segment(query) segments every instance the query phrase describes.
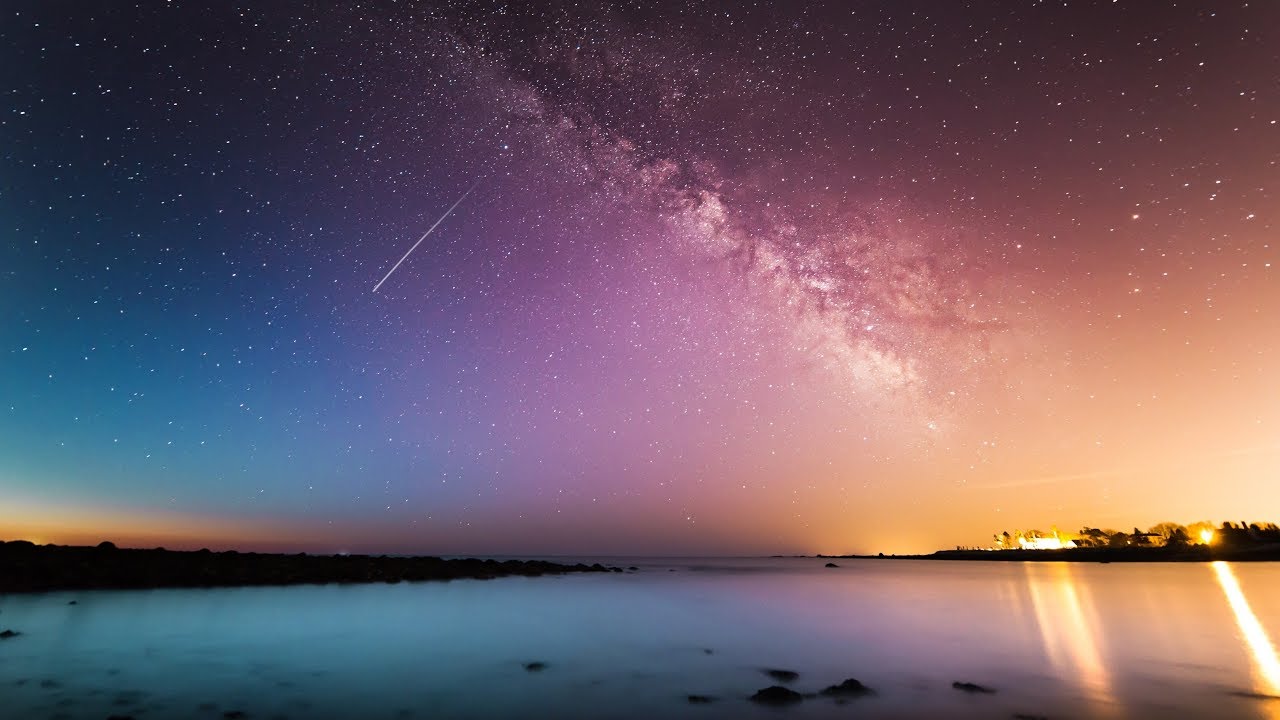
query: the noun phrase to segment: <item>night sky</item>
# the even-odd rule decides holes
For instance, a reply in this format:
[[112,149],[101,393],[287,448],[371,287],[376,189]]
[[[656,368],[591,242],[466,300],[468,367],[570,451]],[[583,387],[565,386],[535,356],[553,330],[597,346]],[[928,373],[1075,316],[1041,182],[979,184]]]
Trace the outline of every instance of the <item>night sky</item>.
[[[16,0],[0,11],[0,536],[45,541],[337,551],[548,554],[911,551],[984,543],[999,530],[1146,526],[1163,521],[1280,519],[1280,2],[915,2],[583,4],[559,3],[71,2]],[[416,240],[474,185],[472,193],[372,292]]]

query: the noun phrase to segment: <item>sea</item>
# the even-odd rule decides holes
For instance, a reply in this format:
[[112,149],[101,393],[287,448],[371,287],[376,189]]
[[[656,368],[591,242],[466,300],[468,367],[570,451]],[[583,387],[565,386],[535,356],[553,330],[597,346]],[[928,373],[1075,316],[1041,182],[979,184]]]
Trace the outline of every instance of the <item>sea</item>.
[[[64,720],[431,718],[690,718],[1280,718],[1280,563],[1092,563],[793,558],[587,558],[637,570],[632,572],[443,582],[0,595],[0,627],[21,633],[0,641],[0,718]],[[749,698],[770,685],[789,687],[803,698],[781,707],[759,705]],[[851,677],[874,691],[842,702],[820,692]],[[790,683],[770,677],[768,669],[796,672]],[[952,684],[970,682],[992,692],[963,691]]]

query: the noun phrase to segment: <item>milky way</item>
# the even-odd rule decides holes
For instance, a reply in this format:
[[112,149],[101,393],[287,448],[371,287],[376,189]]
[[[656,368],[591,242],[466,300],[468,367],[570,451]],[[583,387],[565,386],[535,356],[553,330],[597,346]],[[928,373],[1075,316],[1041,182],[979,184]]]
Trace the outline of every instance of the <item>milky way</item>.
[[[560,3],[242,8],[159,2],[78,10],[33,1],[7,8],[0,29],[3,249],[0,259],[1,486],[10,500],[0,519],[16,533],[69,542],[111,532],[120,541],[437,552],[752,552],[910,550],[981,541],[1000,528],[1233,520],[1280,511],[1270,472],[1280,457],[1275,192],[1280,173],[1280,9],[1264,3],[875,4],[741,7],[735,2],[592,7]],[[476,190],[437,228],[422,235],[471,186]]]

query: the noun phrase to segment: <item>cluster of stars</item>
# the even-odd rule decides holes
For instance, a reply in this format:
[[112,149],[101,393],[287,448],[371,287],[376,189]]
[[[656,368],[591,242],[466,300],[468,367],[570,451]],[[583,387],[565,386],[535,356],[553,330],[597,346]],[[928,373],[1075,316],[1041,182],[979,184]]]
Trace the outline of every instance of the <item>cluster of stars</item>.
[[[990,490],[1026,489],[1025,511],[1053,496],[1056,520],[1100,523],[1156,480],[1194,495],[1193,461],[1274,441],[1277,282],[1276,189],[1280,179],[1280,99],[1273,93],[1280,10],[1264,3],[1181,4],[1153,13],[1133,3],[1038,3],[984,8],[888,4],[787,7],[701,2],[583,9],[543,3],[310,8],[198,6],[179,1],[108,5],[72,14],[29,2],[0,10],[0,129],[5,242],[0,253],[0,483],[55,516],[70,497],[144,511],[161,508],[357,549],[564,552],[607,533],[616,551],[852,550],[893,513],[955,510],[923,547],[976,537],[1019,504]],[[370,288],[465,189],[477,189],[373,295]],[[1219,486],[1250,488],[1268,455],[1249,452]],[[1071,481],[1090,484],[1064,509],[1058,498]],[[1161,507],[1150,520],[1206,514]]]

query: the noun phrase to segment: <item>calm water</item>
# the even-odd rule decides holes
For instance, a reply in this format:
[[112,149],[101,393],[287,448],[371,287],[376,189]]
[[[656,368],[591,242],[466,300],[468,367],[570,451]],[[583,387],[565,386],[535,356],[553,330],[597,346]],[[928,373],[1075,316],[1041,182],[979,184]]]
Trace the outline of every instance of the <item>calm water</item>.
[[[820,559],[622,561],[642,568],[635,574],[389,585],[109,592],[0,597],[0,625],[25,634],[0,643],[0,718],[218,718],[235,709],[252,718],[705,718],[946,717],[1010,718],[1018,713],[1053,718],[1232,717],[1279,718],[1280,672],[1272,639],[1280,637],[1280,564],[1029,564],[908,561],[840,561],[839,569],[826,569]],[[879,692],[843,706],[818,698],[787,709],[755,707],[744,698],[772,682],[759,671],[770,666],[800,672],[794,688],[807,693],[854,676]],[[993,686],[998,694],[970,696],[950,688],[956,679]],[[718,697],[711,705],[688,705],[690,692]],[[540,674],[522,668],[530,660],[548,663]]]

